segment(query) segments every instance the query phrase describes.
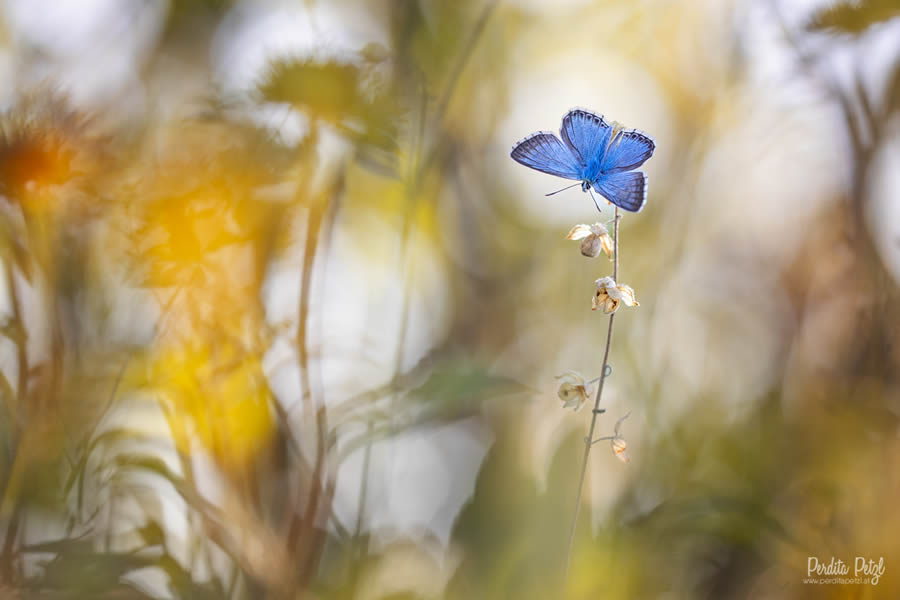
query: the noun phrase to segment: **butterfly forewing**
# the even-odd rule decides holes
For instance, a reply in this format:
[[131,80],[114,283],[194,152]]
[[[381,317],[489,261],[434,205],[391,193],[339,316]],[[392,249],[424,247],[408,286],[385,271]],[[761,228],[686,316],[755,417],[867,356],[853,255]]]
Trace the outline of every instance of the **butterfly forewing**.
[[510,156],[519,163],[536,170],[549,174],[569,179],[581,179],[581,170],[577,160],[568,147],[563,144],[554,134],[545,132],[538,132],[526,138],[515,145]]
[[609,201],[615,205],[632,212],[639,212],[646,201],[647,193],[647,177],[643,172],[633,171],[602,175],[592,182],[592,186]]
[[647,135],[635,130],[621,132],[609,143],[609,147],[602,161],[601,172],[605,174],[617,173],[636,169],[652,156],[655,149],[655,142]]
[[582,175],[584,179],[592,180],[600,174],[601,159],[604,155],[611,136],[612,129],[602,116],[582,109],[572,109],[563,118],[560,132],[563,140],[577,158],[582,167]]

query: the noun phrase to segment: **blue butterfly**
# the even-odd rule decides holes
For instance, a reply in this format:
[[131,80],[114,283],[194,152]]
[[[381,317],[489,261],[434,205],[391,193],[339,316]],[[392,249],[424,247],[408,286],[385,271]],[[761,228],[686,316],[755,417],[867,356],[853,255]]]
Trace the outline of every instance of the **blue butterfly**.
[[616,124],[609,125],[602,116],[582,109],[573,109],[563,117],[560,132],[562,141],[551,132],[539,132],[526,137],[513,147],[511,157],[519,163],[536,170],[567,179],[580,180],[583,192],[595,189],[613,204],[628,211],[637,212],[643,208],[647,197],[647,177],[643,172],[633,171],[651,157],[655,149],[655,142],[647,135],[636,130],[627,130]]

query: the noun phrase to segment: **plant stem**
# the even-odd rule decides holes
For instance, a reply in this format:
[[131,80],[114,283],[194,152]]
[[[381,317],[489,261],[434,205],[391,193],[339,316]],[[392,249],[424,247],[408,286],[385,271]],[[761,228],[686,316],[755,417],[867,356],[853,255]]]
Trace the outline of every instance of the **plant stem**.
[[[596,393],[588,435],[584,439],[585,445],[576,497],[573,517],[570,531],[566,556],[566,581],[568,577],[575,534],[580,511],[582,494],[585,480],[589,456],[593,443],[593,438],[599,413],[599,408],[605,381],[613,331],[615,312],[609,315],[607,336],[602,365],[600,382]],[[619,224],[620,216],[618,206],[615,213],[613,256],[613,279],[617,281],[618,277],[619,237]]]

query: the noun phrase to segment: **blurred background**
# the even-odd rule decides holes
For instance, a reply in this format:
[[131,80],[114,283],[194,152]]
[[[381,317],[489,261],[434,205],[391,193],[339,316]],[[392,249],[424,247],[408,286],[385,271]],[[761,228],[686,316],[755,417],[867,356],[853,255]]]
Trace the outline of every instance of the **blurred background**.
[[[900,596],[900,345],[900,4],[895,0],[564,0],[7,0],[0,5],[0,397],[0,598],[455,599],[896,598]],[[568,576],[567,547],[590,410],[562,410],[555,376],[573,369],[592,379],[600,374],[607,319],[589,309],[595,279],[612,273],[607,258],[585,259],[565,235],[574,224],[608,220],[579,189],[544,197],[566,182],[519,166],[508,157],[513,142],[537,130],[554,130],[570,107],[584,106],[655,137],[647,207],[621,221],[619,280],[634,287],[641,306],[619,311],[597,435],[609,435],[620,416],[631,462],[623,465],[604,443],[591,452]],[[810,557],[854,565],[856,556],[885,562],[878,584],[805,584]]]

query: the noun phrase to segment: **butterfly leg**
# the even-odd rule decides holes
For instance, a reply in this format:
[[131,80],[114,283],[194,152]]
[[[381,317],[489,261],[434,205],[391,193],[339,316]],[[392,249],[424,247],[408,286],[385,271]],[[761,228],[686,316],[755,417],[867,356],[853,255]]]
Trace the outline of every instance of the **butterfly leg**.
[[593,201],[598,211],[602,213],[602,210],[596,198],[593,193],[592,189],[588,186],[587,190],[590,194]]

